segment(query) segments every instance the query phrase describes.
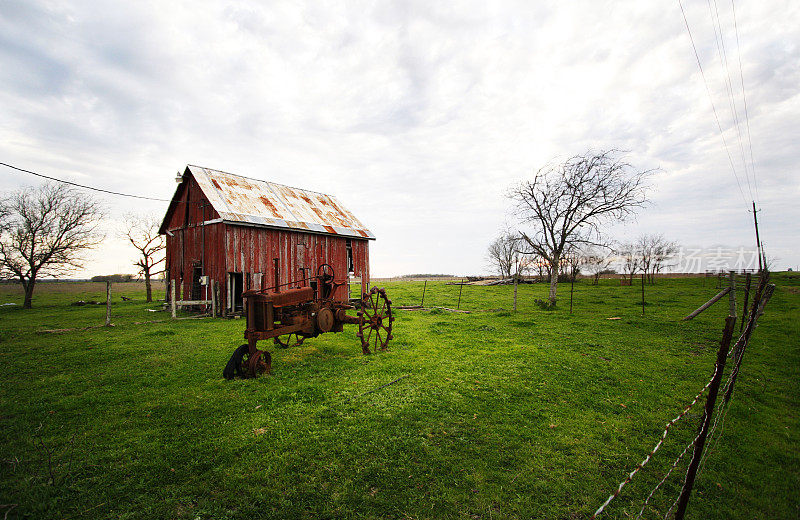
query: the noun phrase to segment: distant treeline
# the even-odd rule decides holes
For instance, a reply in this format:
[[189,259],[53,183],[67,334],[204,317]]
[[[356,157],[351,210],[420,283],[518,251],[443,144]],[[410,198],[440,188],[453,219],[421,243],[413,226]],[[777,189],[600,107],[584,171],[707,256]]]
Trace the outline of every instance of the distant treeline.
[[453,278],[455,275],[447,274],[407,274],[397,277],[400,278]]
[[111,282],[116,283],[125,282],[129,282],[137,280],[136,276],[132,274],[114,274],[110,275],[101,275],[93,276],[91,279],[92,282]]

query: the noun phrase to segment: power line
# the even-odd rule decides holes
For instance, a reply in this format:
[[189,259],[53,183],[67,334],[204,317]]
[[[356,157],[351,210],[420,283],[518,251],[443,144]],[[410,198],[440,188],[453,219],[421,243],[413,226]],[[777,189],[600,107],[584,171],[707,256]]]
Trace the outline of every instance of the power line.
[[130,194],[112,191],[94,187],[73,182],[60,179],[32,171],[14,166],[6,163],[0,162],[0,165],[39,177],[77,187],[91,190],[108,194],[146,200],[165,202],[170,202],[170,199],[163,199]]
[[739,145],[742,163],[744,169],[748,190],[751,200],[754,199],[753,190],[751,184],[745,155],[744,144],[733,90],[722,26],[720,18],[717,0],[713,0],[713,10],[712,7],[712,0],[707,0],[712,26],[714,31],[717,54],[719,58],[724,85],[727,91],[729,104],[736,129]]
[[746,99],[745,88],[743,77],[743,70],[741,58],[741,48],[739,40],[738,25],[736,16],[734,0],[731,0],[732,9],[737,48],[742,94],[747,133],[752,174],[756,198],[757,202],[759,198],[757,179],[753,155],[752,142],[749,122],[749,118]]
[[680,8],[694,52],[697,62],[712,108],[718,129],[720,133],[727,156],[728,156],[730,165],[743,200],[747,205],[747,201],[745,196],[728,146],[724,134],[713,99],[699,56],[691,31],[682,2],[678,0]]

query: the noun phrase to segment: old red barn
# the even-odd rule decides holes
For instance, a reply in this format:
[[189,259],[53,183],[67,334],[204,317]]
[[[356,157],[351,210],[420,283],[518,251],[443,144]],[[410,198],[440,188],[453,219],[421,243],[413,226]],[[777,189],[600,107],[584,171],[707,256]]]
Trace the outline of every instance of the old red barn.
[[[359,276],[367,287],[369,280],[369,241],[376,237],[333,196],[191,165],[185,170],[162,223],[159,233],[166,234],[166,274],[168,280],[175,280],[178,300],[210,299],[204,277],[219,282],[221,307],[233,312],[242,308],[242,290],[273,286],[275,274],[274,267],[277,258],[280,284],[314,275],[321,264],[328,263],[334,268],[337,281]],[[343,300],[348,298],[347,292],[341,289],[336,298]]]

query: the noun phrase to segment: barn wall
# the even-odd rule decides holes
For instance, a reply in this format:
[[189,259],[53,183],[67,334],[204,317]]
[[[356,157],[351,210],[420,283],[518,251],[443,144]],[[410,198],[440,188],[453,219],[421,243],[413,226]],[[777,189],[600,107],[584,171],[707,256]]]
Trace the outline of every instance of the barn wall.
[[[312,277],[321,263],[329,263],[334,268],[337,280],[344,280],[347,274],[346,251],[346,238],[342,237],[216,223],[172,229],[167,236],[167,265],[170,279],[178,280],[178,298],[189,299],[192,294],[193,270],[195,266],[203,267],[203,274],[220,283],[220,305],[228,306],[228,272],[243,273],[244,290],[262,288],[259,276],[264,278],[264,287],[271,287],[274,283],[274,258],[279,258],[280,284],[301,279],[300,268],[308,268]],[[367,240],[351,239],[355,277],[363,277],[364,283],[369,283],[369,245]],[[337,294],[337,298],[343,301],[348,297],[346,289],[342,287]],[[200,296],[206,296],[204,291]]]
[[[244,289],[261,289],[260,279],[264,279],[263,286],[270,287],[274,285],[274,259],[279,258],[279,283],[283,284],[302,279],[300,268],[310,269],[310,275],[314,275],[321,264],[328,263],[334,268],[337,280],[343,280],[347,277],[346,237],[313,234],[291,231],[232,225],[227,224],[224,242],[226,264],[225,272],[243,272]],[[355,274],[369,280],[368,240],[351,239]],[[337,298],[344,301],[348,297],[346,289],[342,287],[337,294]],[[227,283],[224,300],[227,304]]]
[[[195,266],[202,267],[205,275],[215,280],[224,280],[224,255],[218,246],[224,236],[224,224],[220,223],[204,225],[191,225],[186,228],[179,228],[171,230],[167,235],[167,252],[166,265],[169,278],[183,283],[176,287],[180,299],[190,299],[191,295],[193,270]],[[200,296],[205,298],[205,293]],[[203,254],[205,249],[205,259]]]

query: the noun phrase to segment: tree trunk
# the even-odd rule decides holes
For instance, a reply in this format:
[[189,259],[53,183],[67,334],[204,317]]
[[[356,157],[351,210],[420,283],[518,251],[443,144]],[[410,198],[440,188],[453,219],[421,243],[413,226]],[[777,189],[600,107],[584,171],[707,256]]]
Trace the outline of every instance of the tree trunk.
[[35,279],[31,277],[27,282],[23,281],[22,283],[24,290],[24,298],[23,309],[32,309],[32,298],[34,289]]
[[551,305],[554,306],[556,303],[557,286],[558,282],[559,264],[559,258],[554,258],[551,267],[550,279],[549,300]]
[[145,282],[146,286],[146,302],[152,302],[152,296],[151,279],[149,269],[144,269]]

